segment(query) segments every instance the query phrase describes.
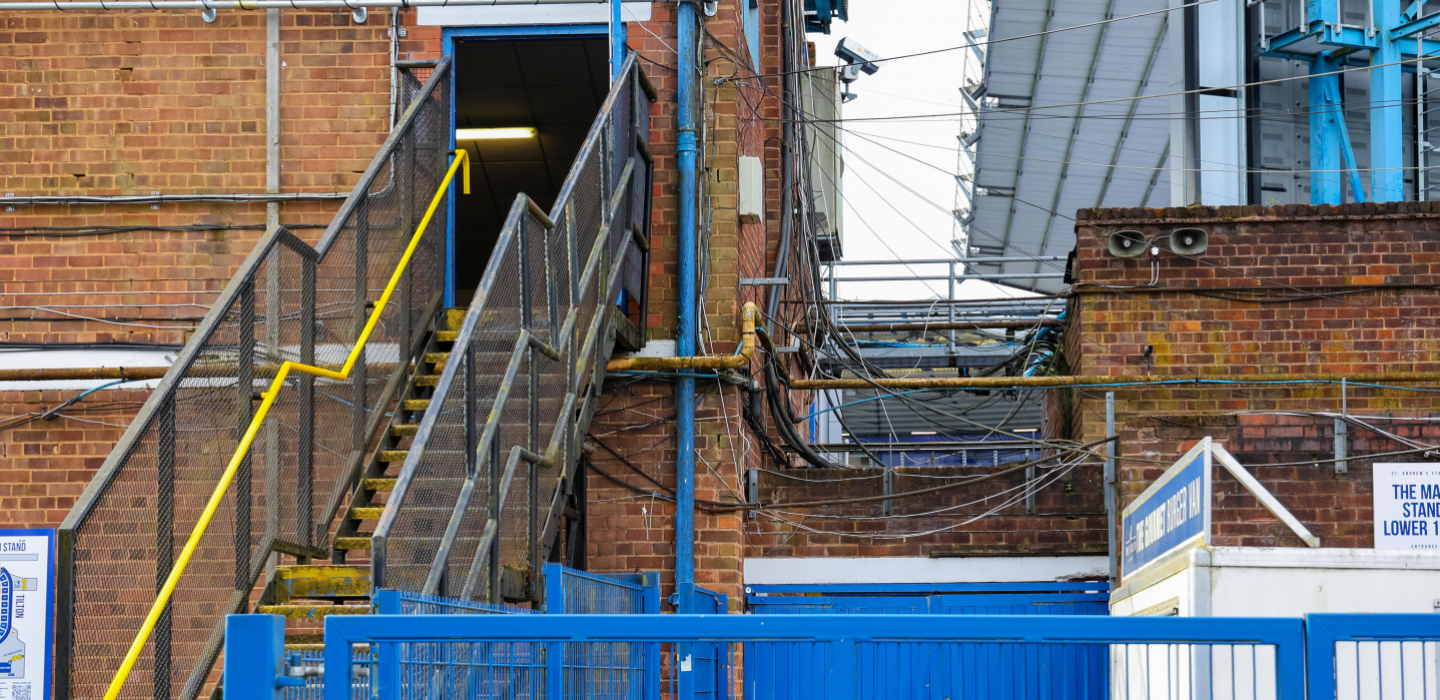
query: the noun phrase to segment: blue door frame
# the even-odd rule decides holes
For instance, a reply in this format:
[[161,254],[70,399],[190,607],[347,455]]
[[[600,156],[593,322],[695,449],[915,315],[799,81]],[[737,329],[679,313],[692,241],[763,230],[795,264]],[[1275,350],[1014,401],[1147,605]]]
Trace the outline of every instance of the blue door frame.
[[[610,27],[604,24],[572,24],[568,25],[532,25],[465,27],[443,27],[442,32],[442,51],[444,57],[453,57],[457,42],[510,39],[515,40],[536,40],[562,38],[592,38],[609,39]],[[455,231],[456,199],[451,196],[448,200],[448,208],[445,253],[444,305],[448,308],[455,307]],[[456,150],[455,131],[457,127],[456,111],[457,99],[456,91],[457,80],[451,79],[449,150]],[[626,34],[624,23],[616,23],[617,40],[620,46],[625,46]],[[459,66],[454,66],[458,76]]]

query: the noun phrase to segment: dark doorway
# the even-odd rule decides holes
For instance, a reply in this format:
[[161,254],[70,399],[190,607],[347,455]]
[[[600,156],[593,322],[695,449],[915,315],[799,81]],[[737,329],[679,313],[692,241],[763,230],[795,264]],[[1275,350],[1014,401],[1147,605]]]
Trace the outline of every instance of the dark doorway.
[[[468,305],[491,254],[506,217],[518,193],[524,192],[548,212],[608,92],[608,45],[605,37],[554,39],[475,39],[456,43],[454,53],[456,82],[455,119],[458,147],[466,149],[473,160],[471,194],[459,196],[454,225],[456,305]],[[529,129],[533,135],[513,136],[517,132],[467,131],[466,130]]]

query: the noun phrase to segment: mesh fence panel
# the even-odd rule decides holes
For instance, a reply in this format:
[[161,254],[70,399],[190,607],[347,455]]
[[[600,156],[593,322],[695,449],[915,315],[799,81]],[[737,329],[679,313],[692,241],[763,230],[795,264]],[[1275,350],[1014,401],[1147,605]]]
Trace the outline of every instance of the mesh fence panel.
[[[281,228],[267,233],[255,248],[62,527],[57,630],[57,691],[61,697],[101,697],[250,423],[260,399],[286,360],[337,368],[344,363],[369,313],[367,303],[378,299],[447,169],[449,67],[441,67],[424,88],[415,75],[406,75],[405,99],[414,107],[373,162],[316,249]],[[404,282],[383,310],[366,351],[347,382],[291,373],[275,400],[122,693],[122,697],[193,698],[213,690],[224,616],[247,606],[271,549],[327,555],[329,524],[364,453],[371,419],[386,412],[385,383],[404,367],[411,342],[437,303],[442,279],[444,208],[422,238]]]
[[[598,357],[577,358],[584,346],[597,354],[605,328],[591,324],[611,317],[606,300],[614,299],[624,279],[633,280],[632,300],[642,298],[647,258],[630,233],[631,220],[646,228],[650,169],[637,148],[639,116],[638,71],[632,60],[593,125],[550,214],[551,227],[530,213],[523,198],[513,206],[452,351],[452,357],[473,357],[475,410],[466,413],[466,373],[461,365],[444,371],[410,450],[388,513],[375,534],[377,572],[385,587],[429,594],[439,592],[439,581],[448,580],[447,594],[495,600],[493,558],[502,566],[528,568],[562,483],[562,476],[574,453],[576,403],[565,416],[567,397],[594,395],[587,383]],[[516,446],[553,460],[553,466],[536,466],[524,458],[514,463],[514,474],[495,521],[493,496]],[[558,360],[526,347],[524,330],[559,354]],[[467,461],[467,430],[480,454]],[[614,211],[608,206],[612,193],[628,186]],[[620,175],[633,157],[633,178],[622,183]],[[606,240],[598,238],[613,214]],[[447,527],[456,533],[447,542]]]

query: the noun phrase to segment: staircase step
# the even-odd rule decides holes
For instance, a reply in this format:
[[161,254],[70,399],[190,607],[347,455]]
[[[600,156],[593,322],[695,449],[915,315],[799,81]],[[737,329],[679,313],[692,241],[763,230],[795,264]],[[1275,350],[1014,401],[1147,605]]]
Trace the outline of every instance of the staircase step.
[[389,491],[394,489],[398,481],[398,478],[368,478],[363,480],[363,488],[372,491]]
[[438,374],[422,374],[424,375],[419,375],[414,378],[414,385],[421,387],[431,387],[438,386],[441,376]]
[[436,332],[436,338],[438,342],[453,343],[458,337],[458,330],[446,330]]
[[426,363],[434,365],[440,365],[447,362],[451,353],[447,352],[435,352],[433,353],[426,353],[424,359]]
[[339,550],[367,550],[371,549],[371,538],[368,536],[348,537],[338,537],[333,540],[333,548]]
[[390,429],[390,434],[395,437],[414,437],[418,432],[418,424],[406,424],[402,425],[393,425]]
[[422,411],[427,410],[431,402],[429,399],[413,399],[403,401],[402,404],[403,409],[407,411]]
[[298,619],[310,619],[321,618],[332,615],[367,615],[372,613],[372,606],[368,605],[349,606],[343,605],[263,605],[258,607],[258,613],[281,615],[287,618]]
[[464,319],[469,309],[461,308],[451,308],[446,310],[446,324],[448,330],[458,331],[463,324]]
[[380,518],[385,510],[384,507],[357,507],[350,510],[350,519],[355,520],[376,520]]
[[370,571],[368,566],[318,565],[287,565],[277,567],[277,575],[283,586],[283,595],[286,599],[301,598],[367,598],[370,594]]
[[378,452],[377,461],[385,463],[394,463],[403,462],[408,454],[409,450],[384,450]]

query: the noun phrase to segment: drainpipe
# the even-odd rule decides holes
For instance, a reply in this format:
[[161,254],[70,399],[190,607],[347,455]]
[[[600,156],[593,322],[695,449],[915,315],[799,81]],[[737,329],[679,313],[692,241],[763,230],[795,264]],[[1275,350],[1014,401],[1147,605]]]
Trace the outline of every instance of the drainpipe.
[[[794,168],[791,149],[794,138],[793,126],[794,116],[790,106],[793,97],[791,52],[793,7],[791,2],[781,2],[781,58],[782,84],[782,137],[780,146],[782,182],[780,197],[780,238],[772,277],[783,278],[787,276],[789,252],[793,233],[794,203]],[[766,294],[766,314],[770,319],[777,316],[781,290],[779,286],[768,286]]]
[[389,42],[390,74],[390,108],[389,127],[392,131],[398,121],[399,113],[399,69],[398,62],[399,58],[400,22],[400,7],[391,8],[390,17]]
[[[266,77],[266,193],[278,194],[280,190],[280,165],[279,160],[280,114],[280,9],[266,9],[266,55],[265,59]],[[266,228],[279,226],[280,202],[271,200],[266,203]]]
[[[678,290],[678,319],[677,356],[688,357],[694,355],[696,330],[696,211],[697,197],[696,156],[697,152],[695,94],[697,83],[698,14],[695,0],[680,0],[677,10],[678,95],[677,162],[679,171]],[[694,551],[695,475],[694,405],[695,381],[693,376],[682,376],[676,382],[677,429],[676,546],[676,606],[679,613],[691,613],[695,573]]]

